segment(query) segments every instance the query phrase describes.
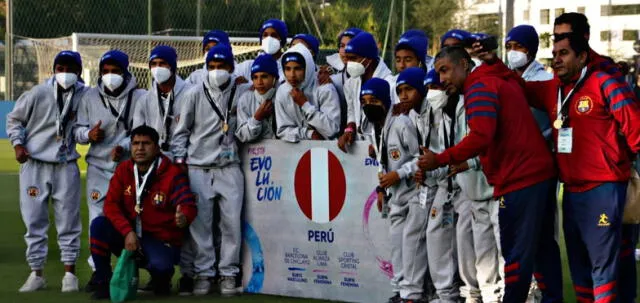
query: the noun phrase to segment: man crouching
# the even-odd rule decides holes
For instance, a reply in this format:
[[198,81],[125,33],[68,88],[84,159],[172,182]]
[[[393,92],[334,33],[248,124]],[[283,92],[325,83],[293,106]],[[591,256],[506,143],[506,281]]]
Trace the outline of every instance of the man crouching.
[[159,134],[152,128],[143,124],[131,132],[131,159],[121,163],[117,168],[110,182],[104,206],[104,216],[100,216],[91,221],[90,232],[91,253],[96,266],[96,282],[98,286],[92,297],[96,299],[109,299],[109,283],[112,272],[110,262],[111,254],[118,256],[123,249],[139,252],[143,260],[139,265],[149,271],[154,282],[154,293],[160,295],[168,295],[171,289],[170,282],[174,272],[174,266],[179,260],[180,249],[187,226],[193,221],[197,212],[194,197],[190,189],[187,176],[165,156],[160,153]]

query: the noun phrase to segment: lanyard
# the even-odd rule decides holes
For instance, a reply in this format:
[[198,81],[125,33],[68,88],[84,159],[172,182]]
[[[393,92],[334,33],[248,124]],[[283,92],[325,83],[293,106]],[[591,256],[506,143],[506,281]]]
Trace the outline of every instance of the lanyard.
[[384,126],[381,130],[379,142],[375,142],[377,138],[375,130],[375,126],[374,125],[371,132],[371,136],[373,140],[373,144],[376,155],[376,160],[378,163],[378,176],[381,176],[383,174],[382,151],[384,148],[383,144],[384,140]]
[[[442,114],[443,116],[443,120],[442,126],[443,124],[444,138],[445,148],[448,149],[454,144],[455,134],[455,121],[456,119],[455,114],[451,119],[450,128],[450,132],[451,133],[447,134],[445,119],[445,113],[444,110]],[[447,189],[450,196],[453,192],[453,177],[448,177],[447,180]]]
[[568,104],[571,102],[568,102],[577,90],[579,90],[587,76],[590,72],[585,65],[582,70],[580,77],[573,88],[572,88],[564,99],[562,97],[562,87],[558,87],[557,110],[557,118],[553,124],[554,128],[559,129],[568,126]]
[[159,89],[157,89],[157,96],[159,112],[161,117],[163,117],[162,122],[163,127],[163,131],[161,132],[160,136],[164,144],[168,136],[171,125],[172,119],[166,119],[172,116],[173,112],[174,98],[174,91],[172,90],[169,94],[169,103],[167,108],[165,111],[164,105],[164,101],[162,97]]
[[56,95],[56,99],[58,107],[58,113],[56,121],[56,136],[58,140],[63,139],[65,135],[65,131],[66,125],[68,121],[68,116],[69,108],[71,104],[71,100],[75,92],[75,85],[72,89],[67,95],[67,96],[63,103],[63,93],[58,88],[57,82],[54,86],[54,94]]
[[228,130],[229,126],[228,125],[228,117],[231,111],[233,101],[236,90],[236,84],[234,83],[232,87],[229,99],[227,105],[227,110],[225,114],[225,116],[223,116],[220,110],[215,103],[212,98],[205,84],[203,82],[203,86],[204,92],[210,105],[215,112],[222,121],[223,119],[223,127],[222,129],[225,134]]
[[116,118],[116,122],[114,125],[114,133],[117,128],[119,122],[123,122],[125,130],[129,133],[129,126],[128,119],[132,100],[134,89],[129,91],[129,92],[125,103],[120,105],[119,111],[114,108],[110,102],[106,101],[103,95],[99,93],[102,102],[105,108],[109,109],[112,115]]
[[146,187],[147,182],[149,178],[158,166],[161,159],[158,159],[153,162],[151,166],[146,173],[142,177],[142,182],[139,175],[137,164],[134,164],[134,175],[135,183],[136,201],[135,210],[137,214],[136,221],[136,233],[140,238],[142,235],[141,220],[141,216],[143,209],[142,200],[142,196]]

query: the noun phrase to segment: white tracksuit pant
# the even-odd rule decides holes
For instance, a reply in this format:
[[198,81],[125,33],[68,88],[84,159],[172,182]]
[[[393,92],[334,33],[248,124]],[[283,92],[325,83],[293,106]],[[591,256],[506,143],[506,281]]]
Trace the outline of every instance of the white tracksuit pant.
[[25,241],[27,245],[26,255],[27,261],[32,270],[42,270],[47,257],[48,245],[49,210],[48,203],[51,197],[53,207],[56,227],[58,236],[57,240],[61,253],[61,261],[66,265],[74,265],[79,255],[81,230],[80,211],[80,174],[76,161],[62,164],[46,163],[30,159],[21,165],[19,177],[20,197],[20,208],[23,221],[26,227]]
[[459,209],[459,215],[456,230],[458,253],[458,265],[460,276],[465,285],[460,287],[461,296],[466,298],[467,302],[482,302],[487,303],[500,302],[501,296],[501,291],[499,269],[499,254],[492,220],[492,216],[497,216],[498,210],[498,202],[492,199],[487,201],[471,201],[463,203]]
[[[86,181],[86,196],[89,213],[88,227],[91,223],[96,217],[103,215],[103,207],[111,178],[113,176],[114,172],[107,171],[99,168],[93,165],[89,164],[87,168]],[[88,262],[91,268],[95,271],[95,267],[91,256],[88,257]]]
[[448,194],[447,189],[440,186],[438,190],[429,214],[429,218],[426,231],[429,271],[437,294],[441,302],[458,302],[460,295],[460,286],[458,282],[458,273],[456,239],[456,227],[455,214],[459,214],[462,208],[471,202],[457,190],[457,194],[452,199],[450,212],[446,217],[443,209],[447,201]]
[[401,206],[391,203],[389,216],[391,224],[390,227],[390,240],[392,245],[391,260],[394,272],[394,276],[391,283],[394,292],[399,292],[402,299],[417,299],[421,298],[423,294],[424,282],[427,272],[427,252],[425,235],[424,231],[427,225],[427,213],[429,208],[423,208],[417,203],[406,203]]
[[[217,274],[214,266],[216,259],[212,231],[213,224],[220,224],[221,242],[218,270],[222,276],[235,276],[239,273],[240,255],[240,250],[242,242],[241,233],[241,220],[244,192],[244,179],[242,171],[237,163],[221,168],[205,168],[189,166],[189,177],[192,191],[197,195],[198,214],[190,227],[190,233],[194,246],[194,267],[196,276],[213,277]],[[218,203],[220,211],[220,222],[214,222],[214,203]]]

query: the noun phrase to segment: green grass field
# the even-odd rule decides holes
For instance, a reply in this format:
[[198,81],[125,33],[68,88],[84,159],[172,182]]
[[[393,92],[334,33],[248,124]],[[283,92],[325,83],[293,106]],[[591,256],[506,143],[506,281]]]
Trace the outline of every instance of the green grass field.
[[[57,247],[55,229],[52,225],[49,232],[49,250],[47,266],[45,270],[48,286],[46,290],[28,294],[19,294],[18,290],[30,272],[24,257],[25,246],[23,235],[25,231],[19,211],[18,188],[18,173],[19,166],[14,159],[13,151],[7,140],[0,140],[0,192],[5,193],[0,196],[0,248],[0,302],[12,303],[17,302],[23,303],[30,302],[89,302],[89,295],[83,292],[63,295],[60,291],[60,286],[63,270],[59,260],[59,251]],[[214,299],[218,302],[324,302],[319,300],[299,299],[261,295],[245,295],[234,298],[222,298],[218,295],[182,298],[175,296],[160,300],[164,302],[176,302],[209,301]],[[86,227],[86,219],[87,213],[84,195],[84,176],[82,182],[82,199],[83,231],[81,255],[78,264],[77,273],[82,286],[90,278],[90,270],[86,262],[88,256]],[[561,233],[561,245],[563,265],[565,302],[575,302],[575,297],[568,274],[567,259],[563,244],[564,237]],[[153,296],[139,296],[138,300],[149,301],[157,299]],[[85,161],[79,161],[81,171],[85,171],[86,167]],[[81,146],[81,154],[86,150]],[[142,281],[147,280],[143,275]],[[386,298],[380,298],[381,302]]]

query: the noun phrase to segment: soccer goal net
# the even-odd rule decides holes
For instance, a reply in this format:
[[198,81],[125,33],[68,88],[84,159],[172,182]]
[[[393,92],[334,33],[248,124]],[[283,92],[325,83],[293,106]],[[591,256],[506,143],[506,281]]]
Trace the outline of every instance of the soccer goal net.
[[[151,78],[148,66],[149,53],[156,45],[168,45],[174,47],[178,54],[177,73],[185,79],[193,71],[202,67],[204,63],[204,56],[202,50],[202,38],[194,36],[161,36],[100,34],[88,33],[75,33],[70,36],[50,39],[35,39],[22,37],[22,43],[28,44],[30,49],[34,50],[37,61],[37,79],[32,79],[34,83],[39,83],[52,76],[53,72],[53,61],[56,54],[61,51],[71,49],[80,53],[83,61],[83,71],[82,76],[86,84],[95,85],[99,75],[98,66],[100,58],[106,51],[116,49],[123,51],[128,54],[130,63],[129,71],[135,76],[140,87],[148,88]],[[231,37],[231,42],[236,62],[240,62],[256,57],[260,48],[259,38]]]

